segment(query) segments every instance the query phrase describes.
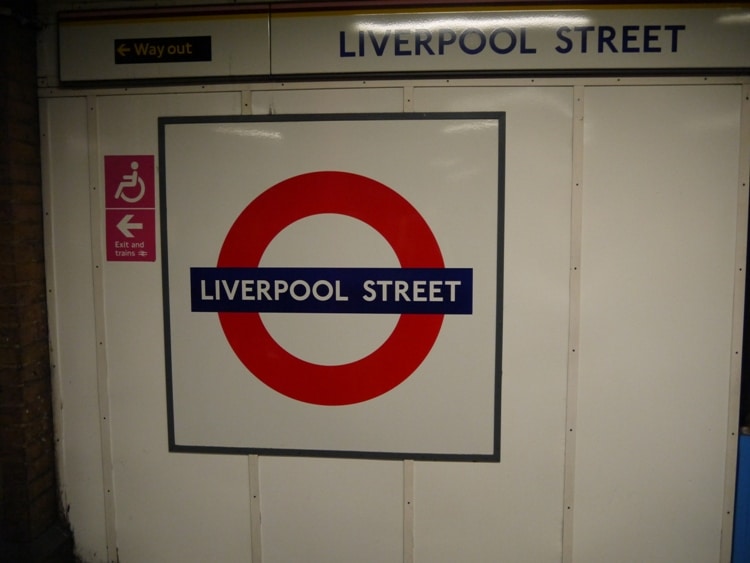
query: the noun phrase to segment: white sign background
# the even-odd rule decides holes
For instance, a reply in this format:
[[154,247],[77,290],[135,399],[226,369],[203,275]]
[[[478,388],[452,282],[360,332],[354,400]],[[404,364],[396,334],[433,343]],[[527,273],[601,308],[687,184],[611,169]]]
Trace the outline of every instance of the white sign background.
[[[497,313],[502,291],[502,260],[504,116],[499,113],[165,118],[160,119],[160,174],[170,448],[174,451],[497,461],[499,457],[501,319]],[[240,362],[226,340],[216,313],[191,313],[189,275],[190,267],[214,267],[227,233],[241,211],[262,192],[284,180],[300,174],[322,170],[342,171],[367,176],[393,189],[412,204],[433,230],[448,268],[473,268],[473,315],[446,315],[437,342],[417,370],[395,389],[368,401],[346,406],[320,406],[293,400],[264,385]],[[280,232],[265,251],[260,267],[399,267],[398,259],[386,241],[370,226],[349,216],[326,214],[301,219]],[[390,334],[399,315],[264,313],[262,321],[273,338],[291,354],[311,362],[328,365],[347,363],[373,352]]]

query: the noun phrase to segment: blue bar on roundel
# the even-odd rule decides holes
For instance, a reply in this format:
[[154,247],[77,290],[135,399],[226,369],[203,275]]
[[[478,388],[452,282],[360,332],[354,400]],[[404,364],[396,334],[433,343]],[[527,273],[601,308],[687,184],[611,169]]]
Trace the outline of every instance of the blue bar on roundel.
[[194,267],[190,269],[191,312],[258,312],[325,313],[405,314],[472,314],[473,270],[469,268],[218,268]]

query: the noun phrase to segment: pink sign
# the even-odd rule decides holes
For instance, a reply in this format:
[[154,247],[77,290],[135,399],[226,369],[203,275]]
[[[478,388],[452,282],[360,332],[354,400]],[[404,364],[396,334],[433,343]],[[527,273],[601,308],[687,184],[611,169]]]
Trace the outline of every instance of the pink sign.
[[107,261],[156,261],[155,190],[154,161],[153,155],[111,155],[104,158],[107,257]]

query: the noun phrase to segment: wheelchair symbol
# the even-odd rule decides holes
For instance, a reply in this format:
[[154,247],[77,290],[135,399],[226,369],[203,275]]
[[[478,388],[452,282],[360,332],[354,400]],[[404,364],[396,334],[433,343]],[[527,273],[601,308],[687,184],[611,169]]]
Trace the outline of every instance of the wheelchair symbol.
[[[139,165],[137,161],[132,161],[130,166],[132,170],[132,174],[124,174],[122,179],[115,194],[115,199],[121,199],[128,203],[136,203],[144,197],[145,193],[145,185],[143,180],[138,174],[137,170]],[[137,188],[135,192],[131,190],[130,193],[134,193],[136,195],[128,195],[124,192],[131,188]]]

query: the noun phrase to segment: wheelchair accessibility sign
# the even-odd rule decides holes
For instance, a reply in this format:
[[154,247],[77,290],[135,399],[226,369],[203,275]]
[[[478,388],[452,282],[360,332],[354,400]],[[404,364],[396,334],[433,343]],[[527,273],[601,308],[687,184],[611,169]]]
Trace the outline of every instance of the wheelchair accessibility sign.
[[[503,201],[504,117],[503,113],[355,114],[328,116],[161,117],[159,152],[162,268],[169,437],[170,451],[332,457],[499,461]],[[140,191],[129,165],[126,161],[119,172],[122,196],[137,198]]]
[[154,159],[153,155],[108,155],[104,160],[107,256],[107,261],[156,261],[155,227],[155,208]]

